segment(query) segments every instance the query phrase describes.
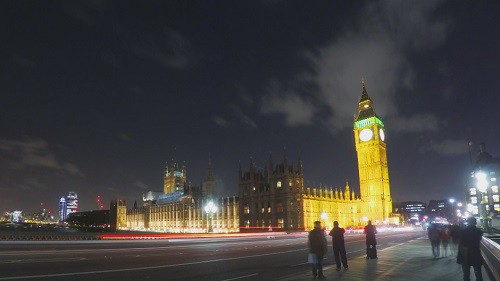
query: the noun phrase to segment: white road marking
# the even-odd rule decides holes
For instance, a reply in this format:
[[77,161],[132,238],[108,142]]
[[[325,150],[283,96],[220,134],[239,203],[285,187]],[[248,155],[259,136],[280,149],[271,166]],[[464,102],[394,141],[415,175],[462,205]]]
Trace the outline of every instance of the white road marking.
[[225,261],[246,259],[247,258],[251,258],[267,256],[283,254],[294,252],[304,251],[309,248],[300,249],[285,251],[271,253],[251,255],[238,257],[209,260],[194,262],[181,263],[177,264],[163,265],[143,267],[131,268],[118,269],[106,270],[93,271],[75,272],[54,274],[36,275],[19,276],[11,277],[0,277],[0,280],[12,280],[27,279],[48,278],[55,277],[72,276],[83,275],[98,274],[109,273],[124,272],[146,270],[168,268],[183,266],[209,263]]
[[[293,265],[288,266],[290,267],[295,267],[303,265],[308,264],[308,262],[304,262],[302,263],[297,264]],[[324,257],[323,260],[326,260],[327,258],[328,257]]]
[[255,276],[260,275],[257,273],[253,273],[255,274],[251,274],[243,276],[233,278],[221,280],[224,281],[228,281],[242,279]]
[[78,261],[87,260],[87,258],[82,257],[78,257],[76,258],[59,258],[39,259],[26,259],[10,260],[6,260],[0,261],[0,264],[4,264],[23,263],[34,263],[53,262],[61,262]]
[[[168,249],[185,248],[190,248],[188,249],[197,248],[206,248],[215,247],[219,245],[238,245],[251,243],[255,243],[255,241],[244,241],[242,242],[234,242],[218,243],[214,243],[207,245],[180,245],[172,246],[150,247],[122,248],[91,249],[69,250],[53,250],[31,251],[12,251],[4,252],[0,253],[0,256],[6,256],[25,255],[27,254],[32,255],[55,254],[82,253],[88,253],[86,252],[95,253],[96,251],[103,252],[114,252],[129,251],[152,250]],[[281,241],[277,240],[280,242],[285,242]]]

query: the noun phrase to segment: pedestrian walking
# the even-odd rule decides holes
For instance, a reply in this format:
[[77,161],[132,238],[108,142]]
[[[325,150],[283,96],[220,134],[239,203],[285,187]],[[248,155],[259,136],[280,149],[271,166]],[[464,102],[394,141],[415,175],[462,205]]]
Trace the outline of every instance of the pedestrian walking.
[[450,237],[450,232],[448,228],[449,227],[444,227],[441,232],[441,244],[443,248],[442,255],[443,253],[443,257],[447,257],[447,254]]
[[437,225],[438,224],[432,223],[428,229],[428,237],[431,243],[433,256],[436,258],[439,257],[440,253],[440,249],[441,233]]
[[449,227],[451,240],[452,243],[450,247],[452,255],[455,256],[457,255],[459,241],[460,233],[460,227],[458,224],[454,223]]
[[338,221],[334,221],[334,226],[328,235],[332,236],[332,239],[333,253],[335,260],[337,268],[337,272],[341,270],[341,262],[343,266],[346,271],[348,268],[346,253],[344,237],[345,230],[344,228],[340,228],[339,225]]
[[477,221],[473,216],[467,219],[468,224],[466,228],[462,230],[460,237],[459,249],[457,257],[457,263],[462,264],[463,276],[463,281],[470,281],[470,267],[472,266],[474,270],[475,276],[477,281],[481,281],[483,280],[481,271],[482,259],[480,248],[480,241],[481,241],[483,232],[476,227]]
[[325,231],[322,229],[320,220],[314,223],[314,229],[309,232],[308,238],[309,252],[309,261],[312,265],[313,276],[314,278],[318,277],[320,279],[324,279],[325,277],[323,274],[323,259],[327,251],[327,241],[325,235]]
[[373,226],[371,221],[368,221],[368,224],[365,226],[364,231],[365,235],[366,233],[366,247],[367,245],[366,254],[366,258],[369,259],[376,259],[378,258],[377,254],[376,245],[377,245],[376,238],[377,230],[375,226],[374,225]]

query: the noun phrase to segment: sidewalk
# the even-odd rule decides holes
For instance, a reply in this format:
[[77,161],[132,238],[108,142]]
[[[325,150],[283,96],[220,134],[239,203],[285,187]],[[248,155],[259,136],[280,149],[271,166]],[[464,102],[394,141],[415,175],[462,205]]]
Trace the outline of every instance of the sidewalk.
[[[328,280],[391,280],[418,281],[425,280],[448,281],[463,280],[461,266],[456,263],[456,258],[449,256],[436,259],[432,257],[430,244],[428,239],[419,238],[405,243],[395,244],[378,251],[378,260],[366,260],[365,256],[358,257],[348,260],[350,270],[337,272],[330,252],[324,268],[324,273]],[[312,275],[308,267],[303,274],[296,274],[292,276],[288,276],[280,280],[312,280]],[[489,281],[490,279],[483,265],[483,281]],[[471,267],[471,280],[476,280],[473,271]]]

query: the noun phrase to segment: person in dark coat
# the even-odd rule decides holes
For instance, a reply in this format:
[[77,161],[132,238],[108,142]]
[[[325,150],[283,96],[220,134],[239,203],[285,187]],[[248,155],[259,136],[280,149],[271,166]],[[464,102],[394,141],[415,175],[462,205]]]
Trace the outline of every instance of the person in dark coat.
[[333,227],[329,234],[332,238],[333,252],[337,268],[337,272],[341,270],[341,261],[343,266],[347,271],[348,267],[346,253],[344,237],[345,229],[339,227],[338,221],[334,221],[334,229]]
[[438,224],[432,223],[428,229],[428,237],[431,243],[433,256],[436,258],[440,256],[440,252],[441,232],[437,225]]
[[312,269],[314,278],[319,277],[317,278],[324,279],[325,277],[323,274],[323,259],[327,251],[327,241],[325,235],[325,231],[322,229],[320,220],[314,223],[314,229],[309,232],[308,238],[308,242],[310,253],[315,254],[316,256],[316,262],[312,264]]
[[453,255],[456,255],[457,253],[459,241],[460,229],[459,225],[455,224],[454,224],[449,227],[452,243],[450,248]]
[[441,231],[441,245],[443,246],[443,250],[442,253],[444,257],[447,257],[448,244],[449,244],[450,237],[450,233],[449,228],[445,226]]
[[459,249],[457,257],[457,263],[462,264],[463,276],[463,281],[470,281],[470,267],[473,267],[476,278],[477,281],[482,281],[482,271],[481,273],[482,258],[480,248],[480,241],[481,241],[483,232],[476,227],[477,222],[475,218],[471,217],[467,219],[468,224],[466,228],[462,230],[460,237]]
[[372,225],[371,221],[368,221],[368,224],[365,226],[364,231],[365,235],[366,233],[366,242],[367,250],[366,248],[367,259],[377,259],[377,253],[376,246],[377,244],[375,235],[377,234],[377,230],[375,226],[373,225]]

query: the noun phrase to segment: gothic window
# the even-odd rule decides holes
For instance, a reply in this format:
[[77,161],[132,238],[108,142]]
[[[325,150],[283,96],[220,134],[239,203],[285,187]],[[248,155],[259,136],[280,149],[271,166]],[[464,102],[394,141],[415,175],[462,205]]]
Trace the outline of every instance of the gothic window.
[[278,204],[277,202],[277,211],[278,213],[282,213],[283,211],[283,205],[280,201]]
[[244,208],[244,214],[249,214],[250,212],[250,210],[248,205],[247,204]]
[[284,226],[284,222],[283,218],[280,218],[277,220],[278,224],[278,228],[283,228]]
[[292,187],[292,181],[289,181],[289,187]]
[[281,181],[278,181],[276,185],[278,187],[276,188],[281,188],[282,184]]

